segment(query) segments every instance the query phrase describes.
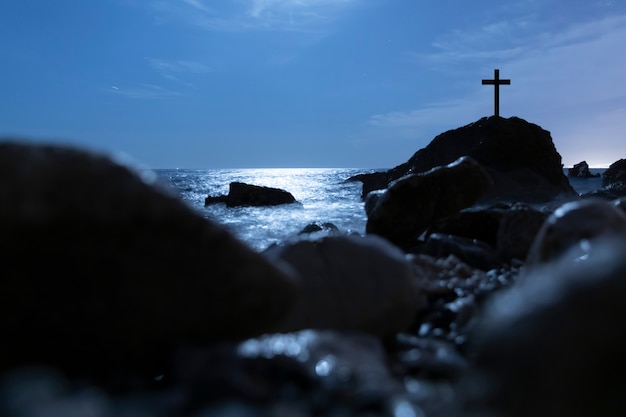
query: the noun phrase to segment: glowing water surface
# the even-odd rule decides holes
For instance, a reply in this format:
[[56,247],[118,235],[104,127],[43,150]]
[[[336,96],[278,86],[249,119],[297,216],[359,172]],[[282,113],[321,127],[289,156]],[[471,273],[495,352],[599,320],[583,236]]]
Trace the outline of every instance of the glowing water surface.
[[[182,199],[198,210],[206,218],[223,224],[236,236],[258,250],[263,250],[272,243],[276,243],[296,234],[311,222],[330,222],[336,225],[340,230],[364,233],[366,217],[360,196],[362,187],[360,182],[344,183],[349,176],[373,170],[324,168],[284,169],[233,169],[211,170],[156,170],[157,175],[172,185]],[[214,196],[228,193],[229,184],[234,181],[283,189],[291,193],[299,203],[268,207],[241,207],[229,208],[222,204],[204,207],[204,200],[209,195]]]

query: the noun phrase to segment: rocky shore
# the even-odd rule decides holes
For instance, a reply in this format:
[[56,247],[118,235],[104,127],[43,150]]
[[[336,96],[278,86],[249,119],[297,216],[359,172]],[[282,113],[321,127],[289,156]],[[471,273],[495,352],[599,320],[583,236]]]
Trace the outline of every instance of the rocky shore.
[[[594,415],[626,414],[623,352],[626,344],[621,322],[626,318],[626,220],[621,159],[606,176],[605,194],[578,195],[570,186],[549,132],[518,118],[490,117],[440,135],[406,162],[388,171],[352,177],[349,181],[361,181],[368,222],[365,235],[344,232],[328,223],[312,224],[294,238],[260,252],[252,251],[218,224],[205,220],[154,179],[109,157],[70,147],[31,144],[11,139],[0,141],[0,249],[3,263],[0,291],[0,416],[344,416],[436,417]],[[262,189],[253,188],[254,202],[266,201]]]

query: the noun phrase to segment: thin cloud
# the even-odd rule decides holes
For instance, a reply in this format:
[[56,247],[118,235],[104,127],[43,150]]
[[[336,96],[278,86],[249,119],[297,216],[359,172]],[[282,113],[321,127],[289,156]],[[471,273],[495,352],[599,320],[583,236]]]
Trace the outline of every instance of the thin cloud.
[[183,0],[183,2],[192,7],[202,12],[209,13],[212,11],[199,0]]
[[148,61],[150,66],[162,76],[165,78],[175,81],[179,81],[180,74],[203,74],[211,71],[210,67],[196,61],[180,60],[167,60],[163,59],[149,58]]
[[150,84],[140,84],[142,85],[126,88],[114,86],[112,89],[112,93],[116,95],[132,99],[155,100],[163,99],[180,96],[179,92],[166,89],[158,85]]
[[162,0],[151,3],[152,9],[157,13],[159,22],[176,21],[214,31],[285,30],[297,30],[308,31],[332,21],[343,13],[348,7],[364,3],[364,0],[256,0],[224,1],[212,3],[210,8],[200,0]]

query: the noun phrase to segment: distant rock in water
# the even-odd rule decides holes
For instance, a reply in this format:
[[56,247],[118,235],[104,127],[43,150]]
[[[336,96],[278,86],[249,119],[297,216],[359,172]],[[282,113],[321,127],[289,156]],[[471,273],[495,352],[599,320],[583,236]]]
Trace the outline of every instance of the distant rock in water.
[[215,197],[209,196],[205,199],[205,207],[212,204],[225,203],[228,207],[245,206],[271,206],[294,203],[297,201],[292,194],[284,190],[276,188],[253,185],[240,182],[231,182],[228,195]]
[[0,248],[2,268],[0,275],[0,371],[23,365],[44,365],[56,367],[64,372],[90,377],[129,372],[152,376],[164,373],[172,348],[181,344],[243,339],[265,333],[289,311],[300,291],[293,276],[237,240],[223,227],[206,219],[155,182],[148,182],[136,171],[105,156],[63,146],[37,145],[0,141]]
[[609,166],[602,174],[602,188],[580,195],[586,198],[593,198],[595,197],[607,200],[614,200],[626,196],[626,159],[620,159]]
[[589,166],[586,161],[583,161],[577,164],[576,164],[571,168],[568,169],[568,177],[573,178],[592,178],[599,177],[601,174],[592,174],[589,169]]
[[505,201],[542,202],[550,201],[558,197],[573,197],[577,196],[564,173],[561,158],[554,145],[549,132],[536,125],[516,117],[504,118],[494,116],[484,118],[463,127],[445,132],[434,138],[428,146],[418,151],[405,163],[385,172],[358,175],[349,179],[363,182],[363,198],[372,190],[386,188],[390,182],[408,174],[424,172],[436,167],[449,164],[462,156],[470,156],[485,168],[495,185],[481,198],[481,202],[501,200]]

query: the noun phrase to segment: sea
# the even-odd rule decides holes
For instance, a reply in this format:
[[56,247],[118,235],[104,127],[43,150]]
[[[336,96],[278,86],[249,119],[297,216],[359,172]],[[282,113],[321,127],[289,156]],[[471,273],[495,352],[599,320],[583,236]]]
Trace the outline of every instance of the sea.
[[[206,218],[221,224],[254,250],[261,251],[273,244],[282,242],[297,235],[303,228],[312,223],[333,223],[340,231],[364,234],[367,218],[361,196],[362,183],[358,182],[346,182],[345,180],[358,173],[369,173],[383,170],[350,168],[289,168],[265,169],[226,169],[204,170],[180,169],[160,169],[155,172],[160,181],[170,188],[184,201]],[[228,193],[229,184],[234,181],[283,189],[290,192],[299,203],[269,207],[242,207],[228,208],[222,203],[205,207],[204,201],[207,196],[224,195]],[[584,179],[580,178],[568,178],[572,186],[580,195],[601,188],[601,177]],[[590,172],[602,174],[605,169],[592,168]],[[566,167],[563,174],[567,175]]]

